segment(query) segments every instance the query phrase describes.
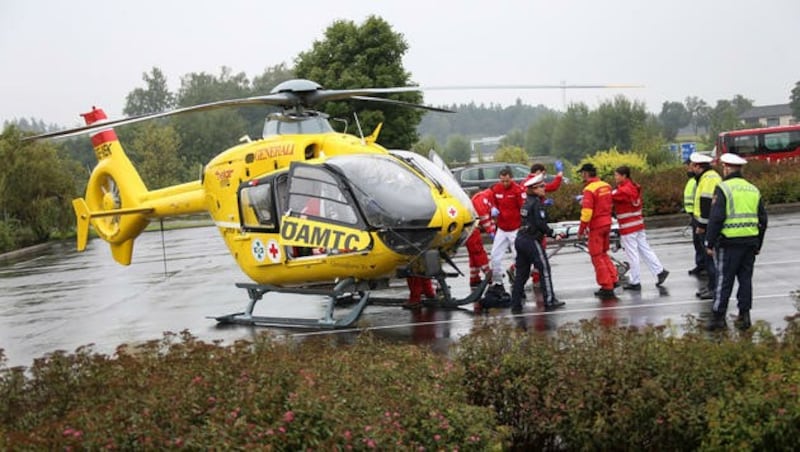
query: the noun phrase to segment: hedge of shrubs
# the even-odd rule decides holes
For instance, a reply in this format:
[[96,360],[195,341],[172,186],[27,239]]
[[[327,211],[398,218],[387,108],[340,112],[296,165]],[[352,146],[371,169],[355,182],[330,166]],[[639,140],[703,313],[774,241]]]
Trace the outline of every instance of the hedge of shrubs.
[[73,354],[55,353],[35,361],[27,374],[20,368],[2,370],[0,381],[0,450],[126,449],[273,449],[277,450],[426,449],[486,450],[500,447],[506,435],[496,423],[491,408],[469,404],[461,384],[463,377],[460,367],[419,347],[385,345],[365,336],[354,346],[338,347],[328,342],[282,343],[263,335],[253,343],[240,342],[228,347],[205,343],[184,332],[179,338],[173,334],[134,350],[121,346],[113,358],[82,349]]
[[696,450],[793,450],[800,430],[800,330],[797,319],[790,319],[787,329],[776,336],[765,323],[756,324],[749,333],[706,334],[691,317],[679,336],[675,327],[649,327],[641,330],[604,327],[595,321],[565,326],[551,335],[532,334],[504,324],[502,320],[462,339],[449,356],[437,355],[423,347],[384,343],[366,334],[349,346],[326,341],[286,342],[263,335],[253,342],[238,342],[229,346],[205,343],[184,332],[133,349],[122,345],[112,357],[83,348],[71,354],[57,352],[36,360],[29,369],[0,367],[0,450],[189,449],[348,450],[384,449],[419,450]]
[[750,334],[710,336],[693,320],[685,334],[677,338],[669,328],[625,329],[608,329],[595,322],[583,322],[577,327],[560,329],[554,337],[544,337],[501,328],[470,336],[461,342],[457,360],[464,366],[469,400],[477,405],[494,407],[500,424],[511,427],[513,445],[530,450],[795,450],[800,426],[800,360],[800,330],[795,322],[779,337],[774,336],[766,324],[757,325]]

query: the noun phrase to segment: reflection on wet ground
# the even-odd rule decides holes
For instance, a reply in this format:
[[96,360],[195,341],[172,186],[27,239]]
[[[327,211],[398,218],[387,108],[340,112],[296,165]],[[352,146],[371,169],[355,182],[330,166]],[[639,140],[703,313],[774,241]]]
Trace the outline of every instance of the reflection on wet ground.
[[[667,323],[684,324],[686,315],[704,315],[711,305],[693,296],[702,283],[686,273],[692,261],[692,245],[683,228],[666,228],[647,231],[650,243],[671,274],[662,289],[654,287],[655,278],[643,268],[641,292],[616,291],[616,299],[601,301],[591,295],[596,286],[588,255],[568,244],[551,258],[556,296],[567,303],[564,310],[544,312],[529,301],[521,315],[512,317],[508,310],[495,309],[486,314],[474,314],[470,305],[458,310],[403,310],[396,306],[368,306],[354,329],[333,332],[238,326],[219,326],[207,317],[242,311],[247,302],[247,294],[233,285],[249,279],[238,269],[214,227],[165,231],[164,248],[159,232],[145,233],[136,241],[133,265],[126,267],[115,264],[105,243],[93,239],[83,254],[75,252],[73,243],[56,243],[29,258],[0,264],[0,348],[4,349],[9,365],[30,365],[32,359],[58,349],[72,352],[79,346],[92,343],[97,351],[112,354],[117,345],[160,338],[163,332],[188,331],[203,340],[230,342],[264,333],[301,338],[332,335],[343,343],[351,342],[365,329],[385,339],[403,343],[426,344],[445,354],[452,343],[477,328],[498,322],[510,322],[531,331],[551,332],[563,324],[596,318],[604,324],[624,327]],[[787,214],[771,217],[765,246],[756,262],[753,320],[765,320],[778,330],[785,325],[784,317],[796,312],[791,292],[798,289],[796,274],[800,253],[800,221],[795,215]],[[256,308],[255,315],[319,318],[323,310],[323,298],[285,294],[267,294]],[[408,294],[404,281],[397,281],[379,296],[403,298]],[[451,280],[451,290],[457,298],[470,292],[465,277]],[[455,259],[462,272],[468,272],[465,254]],[[733,298],[729,314],[737,312]],[[614,257],[625,260],[621,249]]]

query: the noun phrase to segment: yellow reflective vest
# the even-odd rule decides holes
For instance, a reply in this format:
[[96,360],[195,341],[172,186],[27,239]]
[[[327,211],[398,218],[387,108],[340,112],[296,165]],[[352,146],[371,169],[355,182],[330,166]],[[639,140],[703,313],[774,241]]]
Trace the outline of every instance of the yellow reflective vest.
[[708,217],[710,213],[710,208],[713,198],[714,190],[721,181],[720,175],[714,169],[709,169],[702,173],[698,179],[694,197],[693,212],[693,219],[699,224],[704,225],[708,225]]
[[697,181],[695,177],[690,177],[686,183],[684,189],[684,194],[683,203],[684,211],[692,216],[694,209],[694,199],[697,186]]
[[752,237],[759,235],[758,220],[758,208],[760,201],[760,191],[754,185],[742,178],[736,177],[724,181],[719,184],[720,190],[724,193],[726,202],[725,210],[726,216],[720,233],[727,238]]

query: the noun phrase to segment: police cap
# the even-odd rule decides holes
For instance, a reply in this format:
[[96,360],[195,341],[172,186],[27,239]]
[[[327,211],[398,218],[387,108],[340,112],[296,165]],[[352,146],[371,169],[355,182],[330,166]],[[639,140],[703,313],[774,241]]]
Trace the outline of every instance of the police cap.
[[534,187],[536,186],[544,183],[544,177],[541,173],[537,175],[530,175],[524,180],[523,185],[526,187]]
[[738,166],[742,166],[746,164],[747,160],[736,154],[732,153],[724,153],[720,158],[721,162],[726,165]]
[[693,163],[711,163],[713,159],[709,156],[698,152],[693,152],[690,156],[689,160]]

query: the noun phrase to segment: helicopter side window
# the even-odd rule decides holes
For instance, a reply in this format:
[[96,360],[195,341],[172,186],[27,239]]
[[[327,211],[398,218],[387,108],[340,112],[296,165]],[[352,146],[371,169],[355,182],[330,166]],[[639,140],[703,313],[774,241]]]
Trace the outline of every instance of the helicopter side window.
[[275,208],[272,195],[272,183],[262,183],[257,185],[241,188],[240,201],[242,217],[242,223],[245,228],[274,230],[277,226]]

